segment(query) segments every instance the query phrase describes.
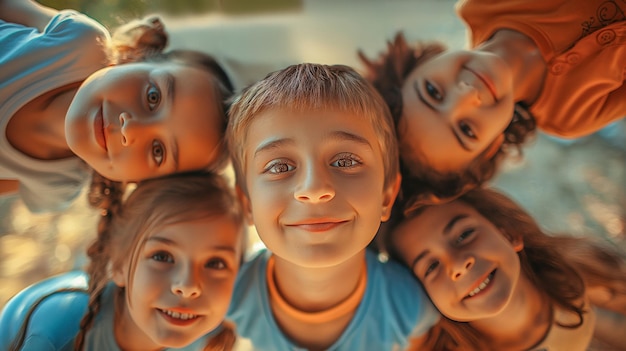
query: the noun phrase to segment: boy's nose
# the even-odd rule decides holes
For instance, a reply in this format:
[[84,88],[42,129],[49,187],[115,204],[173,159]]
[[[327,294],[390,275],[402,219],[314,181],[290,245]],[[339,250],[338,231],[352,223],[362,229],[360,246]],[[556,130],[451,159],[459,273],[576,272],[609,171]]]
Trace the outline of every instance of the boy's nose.
[[335,195],[335,191],[333,185],[327,178],[327,176],[324,171],[310,168],[301,175],[301,180],[294,192],[294,197],[299,201],[318,203],[319,202],[326,202],[333,199]]

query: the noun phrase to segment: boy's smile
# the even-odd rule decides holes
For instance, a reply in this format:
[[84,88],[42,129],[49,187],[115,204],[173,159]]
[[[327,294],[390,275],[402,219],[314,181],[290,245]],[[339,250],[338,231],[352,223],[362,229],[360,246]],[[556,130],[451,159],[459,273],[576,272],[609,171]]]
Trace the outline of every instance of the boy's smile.
[[281,257],[302,266],[319,267],[335,265],[346,260],[364,249],[375,235],[383,215],[383,206],[389,205],[395,197],[394,190],[384,190],[384,175],[383,158],[374,128],[361,117],[348,112],[330,111],[318,111],[296,112],[288,110],[271,110],[259,114],[250,125],[244,147],[247,196],[255,225],[260,236],[269,249]]

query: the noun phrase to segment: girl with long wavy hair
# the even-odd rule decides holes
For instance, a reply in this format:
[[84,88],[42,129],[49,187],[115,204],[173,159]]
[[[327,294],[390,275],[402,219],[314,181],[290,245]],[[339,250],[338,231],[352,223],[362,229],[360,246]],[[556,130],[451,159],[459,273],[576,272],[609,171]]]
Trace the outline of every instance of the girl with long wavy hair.
[[396,215],[389,235],[385,237],[389,251],[407,265],[421,282],[435,305],[444,316],[425,338],[415,342],[414,349],[443,350],[586,350],[596,330],[596,337],[617,349],[625,349],[626,341],[623,331],[626,324],[626,262],[622,253],[587,237],[576,237],[565,235],[547,235],[531,216],[512,200],[494,190],[479,188],[470,191],[456,200],[441,205],[419,206],[407,206],[403,214]]

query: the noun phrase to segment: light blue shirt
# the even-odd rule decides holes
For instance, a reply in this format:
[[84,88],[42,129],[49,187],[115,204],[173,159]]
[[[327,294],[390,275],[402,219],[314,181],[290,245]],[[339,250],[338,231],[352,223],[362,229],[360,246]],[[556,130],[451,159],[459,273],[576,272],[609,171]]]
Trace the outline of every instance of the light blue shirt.
[[[9,300],[0,314],[0,350],[8,350],[17,333],[24,323],[27,315],[37,301],[41,300],[29,319],[25,340],[20,350],[29,351],[73,351],[74,340],[80,328],[80,322],[87,311],[89,297],[86,291],[88,284],[88,277],[83,271],[74,271],[52,277],[32,285],[28,287]],[[85,341],[85,350],[94,351],[121,351],[115,339],[114,326],[115,308],[114,297],[118,290],[113,283],[109,283],[102,294],[100,310],[86,336]],[[180,349],[165,349],[163,350],[202,351],[209,337],[203,337],[192,344]],[[59,292],[59,290],[69,288],[84,289],[86,292]]]
[[65,10],[55,15],[41,33],[38,29],[0,20],[0,179],[16,179],[20,181],[19,194],[25,205],[33,212],[60,211],[66,208],[80,193],[91,172],[82,160],[76,157],[50,161],[35,159],[24,154],[12,146],[6,138],[6,128],[10,120],[20,108],[37,97],[52,90],[74,82],[81,82],[93,73],[107,65],[107,59],[104,47],[110,39],[106,29],[92,19],[75,11]]
[[[409,270],[394,262],[381,263],[375,254],[368,250],[366,255],[367,267],[367,285],[363,298],[347,328],[328,351],[380,351],[402,349],[407,345],[409,336],[419,336],[427,332],[432,325],[438,321],[440,315]],[[267,289],[266,273],[267,261],[272,253],[263,249],[242,267],[238,276],[228,318],[236,323],[238,336],[249,340],[256,351],[302,350],[285,336],[279,328],[271,310]]]

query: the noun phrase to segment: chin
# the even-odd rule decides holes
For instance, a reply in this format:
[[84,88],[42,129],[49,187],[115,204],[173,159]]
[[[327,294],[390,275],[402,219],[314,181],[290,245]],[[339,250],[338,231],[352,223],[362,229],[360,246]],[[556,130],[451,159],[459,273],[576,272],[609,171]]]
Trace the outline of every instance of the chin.
[[94,171],[103,177],[113,181],[119,182],[123,182],[127,180],[122,177],[121,177],[109,167],[103,165],[99,162],[91,162],[87,159],[83,159]]

